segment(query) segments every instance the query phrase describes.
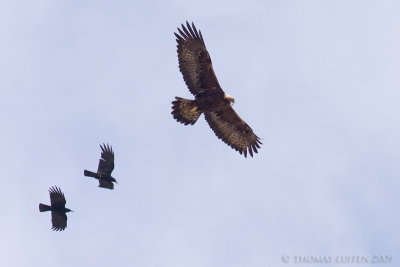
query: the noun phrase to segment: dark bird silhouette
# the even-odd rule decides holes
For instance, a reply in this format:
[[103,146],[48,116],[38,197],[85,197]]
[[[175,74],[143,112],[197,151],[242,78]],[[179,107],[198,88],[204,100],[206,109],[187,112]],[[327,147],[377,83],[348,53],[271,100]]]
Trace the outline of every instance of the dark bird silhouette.
[[39,204],[39,208],[40,212],[51,211],[52,219],[52,229],[56,231],[64,231],[67,226],[67,218],[66,214],[67,212],[71,212],[72,210],[65,208],[66,201],[63,192],[61,192],[60,188],[54,186],[49,189],[50,196],[51,206],[46,205],[41,203]]
[[250,126],[244,121],[239,116],[231,106],[234,102],[234,98],[226,94],[222,89],[213,70],[211,58],[206,48],[201,32],[197,30],[194,24],[190,25],[187,21],[186,24],[187,28],[182,24],[182,30],[178,28],[179,34],[175,33],[177,44],[177,48],[179,67],[189,91],[195,96],[194,100],[183,99],[179,97],[175,97],[176,100],[172,102],[172,115],[177,121],[186,125],[195,123],[202,113],[204,113],[205,118],[211,128],[217,137],[237,151],[247,157],[247,151],[253,157],[253,152],[257,153],[261,143],[259,137],[254,134]]
[[95,178],[99,180],[99,187],[110,189],[111,189],[115,188],[114,187],[113,181],[117,183],[116,179],[111,176],[111,174],[114,168],[114,153],[111,146],[107,144],[107,145],[103,144],[103,145],[104,146],[100,145],[102,151],[101,156],[101,160],[100,158],[97,173],[95,173],[90,171],[84,170],[84,175],[86,176]]

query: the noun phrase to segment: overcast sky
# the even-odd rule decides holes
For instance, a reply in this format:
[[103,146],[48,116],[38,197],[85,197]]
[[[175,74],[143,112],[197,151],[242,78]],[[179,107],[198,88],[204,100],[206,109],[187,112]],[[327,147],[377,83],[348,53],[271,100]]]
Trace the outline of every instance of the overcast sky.
[[[331,256],[333,266],[337,256],[365,256],[370,260],[361,266],[399,266],[400,217],[399,209],[400,111],[400,1],[333,0],[225,1],[32,1],[2,0],[0,4],[0,115],[1,175],[0,266],[105,266],[222,267],[309,266],[294,262],[296,256]],[[262,139],[263,145],[255,157],[246,159],[216,137],[202,116],[194,126],[185,126],[172,119],[171,104],[175,96],[192,98],[179,72],[174,31],[186,20],[193,21],[202,33],[220,83],[225,92],[235,97],[234,109]],[[50,213],[38,213],[38,203],[49,203],[48,188],[58,185],[66,196],[67,206],[76,212],[68,214],[68,228],[63,232],[52,232]],[[96,180],[83,176],[83,169],[96,171],[102,142],[111,144],[115,153],[115,167],[113,175],[119,182],[113,191],[99,188]],[[387,264],[373,264],[374,255],[390,254],[395,258]]]

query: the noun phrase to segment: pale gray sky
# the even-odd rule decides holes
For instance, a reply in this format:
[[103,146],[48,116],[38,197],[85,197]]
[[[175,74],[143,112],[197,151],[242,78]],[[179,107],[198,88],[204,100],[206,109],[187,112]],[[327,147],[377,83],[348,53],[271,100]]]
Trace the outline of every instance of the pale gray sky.
[[[301,266],[306,264],[293,263],[295,256],[327,256],[358,255],[372,257],[377,254],[391,254],[395,259],[383,266],[398,266],[400,233],[399,196],[400,122],[400,44],[399,25],[400,1],[180,1],[0,1],[0,135],[2,176],[0,235],[0,266],[166,266],[216,267]],[[262,148],[254,158],[245,158],[216,138],[202,116],[194,126],[183,126],[171,117],[171,102],[175,96],[191,98],[178,69],[174,31],[186,20],[193,21],[202,32],[218,78],[225,92],[235,97],[235,109],[262,139]],[[119,183],[113,191],[98,188],[95,180],[83,176],[83,169],[96,170],[102,141],[110,143],[115,151],[115,176]],[[68,226],[65,232],[52,232],[49,213],[38,213],[38,203],[49,203],[48,187],[58,185],[66,195],[67,206],[76,212],[68,214]],[[288,255],[290,263],[281,262],[282,255]],[[370,262],[361,266],[380,266]]]

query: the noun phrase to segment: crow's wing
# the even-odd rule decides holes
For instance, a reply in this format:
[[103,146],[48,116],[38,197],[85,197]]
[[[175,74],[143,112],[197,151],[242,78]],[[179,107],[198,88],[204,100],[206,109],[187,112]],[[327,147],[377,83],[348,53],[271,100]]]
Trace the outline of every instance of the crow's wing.
[[99,179],[99,187],[110,189],[113,189],[114,188],[114,184],[110,181],[107,181],[103,179]]
[[63,193],[63,191],[62,193],[59,187],[54,186],[49,189],[51,205],[53,207],[60,208],[64,208],[66,203],[65,197]]
[[106,174],[111,175],[112,172],[114,168],[114,153],[111,146],[103,144],[103,147],[101,144],[100,146],[102,150],[101,157],[101,158],[99,161],[98,169],[98,173],[102,173]]
[[217,92],[223,94],[223,91],[220,86],[212,66],[212,62],[209,54],[206,48],[201,32],[197,30],[194,24],[192,22],[192,27],[187,21],[186,23],[187,28],[182,24],[182,30],[178,28],[179,34],[175,33],[177,44],[177,49],[179,65],[179,68],[183,76],[185,82],[189,90],[193,95],[198,96],[204,94],[213,93]]
[[247,151],[253,157],[253,152],[258,153],[257,148],[260,148],[261,143],[259,137],[256,136],[250,126],[244,121],[238,115],[231,106],[226,106],[223,110],[216,112],[209,112],[205,113],[205,118],[217,137],[237,151],[241,154],[243,153],[246,158],[247,156]]
[[53,212],[52,213],[52,229],[56,231],[60,231],[64,230],[67,226],[67,217],[65,213]]

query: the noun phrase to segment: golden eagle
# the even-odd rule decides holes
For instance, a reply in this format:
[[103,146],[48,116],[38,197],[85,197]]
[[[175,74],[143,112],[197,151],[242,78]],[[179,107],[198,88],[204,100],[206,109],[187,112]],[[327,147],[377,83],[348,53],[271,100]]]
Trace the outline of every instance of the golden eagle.
[[237,151],[247,157],[247,150],[252,157],[254,152],[257,153],[257,149],[262,144],[249,125],[241,119],[231,106],[234,102],[234,98],[226,94],[219,85],[218,81],[213,69],[211,59],[204,42],[201,32],[197,30],[194,24],[190,25],[187,21],[186,24],[187,28],[182,24],[182,30],[178,28],[179,34],[175,33],[177,44],[177,48],[179,67],[189,91],[195,96],[194,100],[183,99],[179,97],[175,97],[176,100],[172,102],[172,115],[177,121],[186,125],[195,123],[201,114],[204,113],[205,118],[211,128],[217,137]]

